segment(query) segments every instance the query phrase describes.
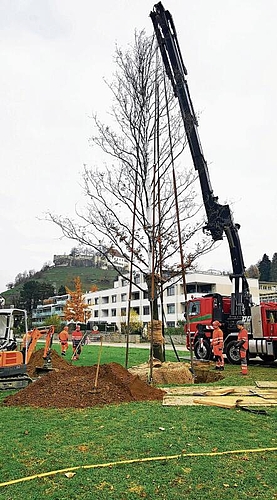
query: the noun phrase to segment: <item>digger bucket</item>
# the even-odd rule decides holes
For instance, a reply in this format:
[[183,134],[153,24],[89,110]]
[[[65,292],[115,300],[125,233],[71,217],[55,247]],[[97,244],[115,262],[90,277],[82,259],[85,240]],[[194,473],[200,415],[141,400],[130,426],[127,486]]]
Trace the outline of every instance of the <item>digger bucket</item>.
[[48,358],[44,359],[44,363],[42,367],[36,367],[36,369],[35,369],[37,374],[45,374],[49,373],[49,372],[54,370],[51,359]]

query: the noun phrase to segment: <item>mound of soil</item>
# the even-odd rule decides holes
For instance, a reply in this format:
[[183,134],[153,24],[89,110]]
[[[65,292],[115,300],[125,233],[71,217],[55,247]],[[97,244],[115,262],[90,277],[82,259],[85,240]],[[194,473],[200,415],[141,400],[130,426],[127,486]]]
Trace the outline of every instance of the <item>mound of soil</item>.
[[[156,365],[154,363],[152,376],[153,378],[153,382],[157,384],[193,384],[193,378],[191,373],[189,370],[189,364],[182,362],[166,362]],[[140,365],[129,368],[129,372],[140,377],[142,381],[146,382],[148,377],[149,371],[149,363],[145,363]]]
[[154,388],[149,385],[117,363],[112,363],[100,365],[98,379],[97,389],[95,392],[94,388],[97,366],[87,367],[75,367],[70,365],[60,358],[69,366],[59,371],[52,371],[38,379],[25,388],[14,394],[9,396],[4,399],[4,405],[9,406],[28,406],[62,408],[81,408],[136,401],[162,400],[166,393],[160,389]]
[[[33,353],[27,366],[27,371],[28,375],[32,378],[36,378],[37,376],[36,367],[43,367],[44,362],[43,358],[44,350],[43,348],[33,352]],[[52,350],[51,355],[52,365],[53,369],[58,370],[63,370],[67,369],[72,368],[72,364],[71,364],[63,358],[54,350]]]
[[[211,383],[224,378],[222,372],[213,371],[215,364],[213,363],[204,363],[197,360],[194,364],[194,369],[196,377],[193,379],[192,373],[190,371],[190,364],[183,362],[166,362],[159,364],[153,366],[153,382],[157,384],[175,384],[173,385],[190,384]],[[149,363],[145,363],[140,365],[129,368],[129,372],[140,377],[143,381],[147,381],[149,370]]]

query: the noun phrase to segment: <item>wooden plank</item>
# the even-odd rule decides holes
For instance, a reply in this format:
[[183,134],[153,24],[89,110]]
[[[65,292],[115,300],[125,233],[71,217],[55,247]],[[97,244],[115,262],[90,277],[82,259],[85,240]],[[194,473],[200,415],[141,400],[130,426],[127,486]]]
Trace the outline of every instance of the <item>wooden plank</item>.
[[192,394],[195,396],[225,396],[236,392],[234,388],[227,388],[225,389],[215,389],[203,391],[197,391]]
[[266,399],[276,399],[277,397],[277,390],[271,389],[272,390],[260,389],[252,390],[251,388],[250,393],[253,395]]
[[277,381],[255,381],[255,385],[260,388],[277,388]]
[[221,387],[202,386],[195,384],[196,385],[189,386],[183,387],[185,386],[163,387],[161,388],[169,395],[192,395],[196,393],[200,394],[205,394],[209,391],[217,391],[219,395],[223,393],[227,394],[229,391],[235,394],[241,395],[245,394],[249,394],[251,389],[255,391],[258,389],[254,386],[229,386],[224,387],[220,386]]
[[199,399],[195,399],[192,401],[196,404],[201,405],[214,406],[224,408],[231,409],[236,407],[236,399],[231,402],[226,400],[228,399],[224,398],[219,398],[221,399],[215,398],[203,398]]
[[179,396],[173,395],[175,396],[164,396],[163,401],[163,406],[193,406],[194,404],[194,399],[195,397],[191,395],[192,396]]
[[198,404],[202,404],[214,406],[221,406],[225,408],[235,408],[237,403],[241,406],[256,406],[260,407],[267,406],[277,406],[277,399],[264,399],[259,397],[253,396],[244,396],[240,398],[236,396],[226,396],[224,397],[205,398],[200,398],[196,400],[194,398],[194,402]]
[[196,398],[192,395],[187,396],[185,395],[166,395],[163,399],[163,406],[186,406],[197,405],[201,404],[204,405],[221,407],[226,408],[235,408],[237,403],[242,406],[255,406],[259,407],[270,406],[277,406],[277,398],[267,399],[252,395],[248,396],[243,396],[240,398],[236,395],[228,396],[208,397],[204,397]]

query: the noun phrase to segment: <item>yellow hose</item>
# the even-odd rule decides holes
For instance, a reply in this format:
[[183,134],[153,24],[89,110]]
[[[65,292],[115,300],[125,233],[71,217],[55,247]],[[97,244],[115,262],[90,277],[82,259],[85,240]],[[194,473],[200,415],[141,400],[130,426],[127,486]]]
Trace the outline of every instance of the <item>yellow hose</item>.
[[0,487],[6,486],[39,478],[50,476],[61,473],[67,473],[65,472],[75,471],[79,469],[87,469],[104,468],[118,465],[138,463],[156,461],[161,461],[165,460],[178,459],[184,457],[218,456],[234,454],[251,453],[271,452],[272,451],[277,451],[277,447],[272,448],[261,448],[255,449],[233,450],[218,452],[187,453],[168,456],[164,456],[141,458],[105,463],[101,464],[83,465],[66,468],[25,477],[1,483],[0,482]]

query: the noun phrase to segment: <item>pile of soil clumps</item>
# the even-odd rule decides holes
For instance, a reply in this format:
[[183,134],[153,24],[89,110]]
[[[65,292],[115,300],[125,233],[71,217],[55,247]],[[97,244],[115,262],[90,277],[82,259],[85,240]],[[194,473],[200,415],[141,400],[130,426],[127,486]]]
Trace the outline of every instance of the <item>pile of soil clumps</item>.
[[[32,378],[36,378],[38,375],[36,369],[38,367],[42,368],[44,364],[43,353],[44,355],[44,349],[42,348],[32,353],[31,357],[27,366],[27,374]],[[62,370],[71,368],[72,364],[67,361],[63,358],[54,350],[51,350],[51,356],[52,366],[54,370]]]
[[75,367],[70,365],[65,369],[58,371],[53,371],[48,373],[15,394],[8,396],[4,399],[4,405],[9,406],[26,406],[60,408],[82,408],[136,401],[145,401],[162,400],[166,392],[160,389],[155,388],[142,381],[139,377],[132,374],[119,364],[113,362],[108,364],[100,365],[99,370],[97,387],[95,391],[94,389],[97,365],[89,367]]
[[[154,364],[152,376],[154,384],[173,384],[177,385],[186,384],[190,384],[211,383],[224,378],[223,374],[213,370],[215,365],[211,362],[204,363],[199,361],[195,361],[193,367],[195,375],[194,378],[190,370],[190,364],[183,362],[166,362],[158,364]],[[145,363],[140,365],[129,368],[129,372],[140,377],[142,381],[147,381],[149,373],[149,363]]]
[[[159,384],[193,384],[193,377],[191,372],[190,372],[188,363],[180,362],[164,362],[160,364],[154,363],[152,377],[154,383]],[[145,363],[140,365],[129,368],[129,372],[140,377],[142,381],[146,382],[149,374],[149,363]]]

